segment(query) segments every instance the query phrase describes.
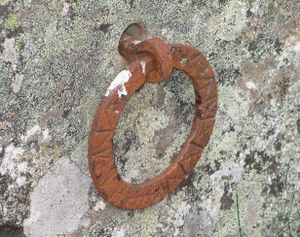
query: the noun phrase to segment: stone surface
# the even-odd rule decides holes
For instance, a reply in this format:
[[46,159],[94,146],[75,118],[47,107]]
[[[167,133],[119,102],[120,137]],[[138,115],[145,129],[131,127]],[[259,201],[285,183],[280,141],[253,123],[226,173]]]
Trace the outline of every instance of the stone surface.
[[91,182],[89,178],[81,173],[78,167],[71,163],[67,157],[62,157],[56,164],[53,171],[51,171],[41,178],[38,185],[30,195],[30,214],[24,223],[24,231],[27,236],[56,236],[60,234],[72,233],[77,229],[81,219],[88,208],[88,192]]
[[[43,231],[64,236],[300,236],[299,178],[300,168],[299,146],[300,138],[300,68],[300,4],[298,0],[258,1],[226,0],[176,1],[116,1],[68,0],[23,1],[1,0],[0,8],[0,236],[36,236]],[[97,194],[88,177],[87,160],[87,138],[92,120],[100,98],[118,73],[125,68],[117,51],[118,41],[123,31],[133,22],[143,22],[151,36],[161,38],[171,43],[184,43],[202,50],[215,70],[219,84],[219,104],[215,128],[209,144],[193,172],[177,190],[161,202],[142,211],[123,211],[109,205]],[[141,181],[163,170],[186,136],[193,116],[192,107],[193,95],[190,84],[175,82],[185,80],[183,73],[174,73],[172,79],[159,85],[147,85],[127,104],[114,139],[115,154],[122,177],[137,182]],[[76,190],[73,198],[83,205],[72,219],[62,220],[67,225],[58,227],[49,220],[36,231],[36,223],[30,222],[37,214],[38,189],[46,195],[45,185],[54,185],[49,178],[57,180],[61,177],[74,177],[73,188],[66,186],[66,182],[56,182],[56,186],[61,192],[49,193],[54,205],[62,208],[60,215],[49,207],[50,201],[39,209],[45,219],[47,213],[62,218],[67,207],[70,196],[65,196],[59,204],[58,196],[69,190]],[[176,98],[176,103],[170,103],[170,98]],[[168,134],[169,128],[175,132]]]

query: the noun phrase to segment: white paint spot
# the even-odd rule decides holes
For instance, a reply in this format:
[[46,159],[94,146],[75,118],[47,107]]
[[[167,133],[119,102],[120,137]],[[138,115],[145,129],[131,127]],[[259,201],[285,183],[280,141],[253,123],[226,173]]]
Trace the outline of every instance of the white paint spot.
[[142,68],[142,73],[145,74],[146,64],[146,62],[145,61],[141,61],[140,64]]
[[17,94],[19,91],[21,87],[22,81],[23,81],[24,75],[20,74],[16,74],[14,78],[13,77],[11,86],[14,93]]
[[69,9],[71,5],[70,3],[66,2],[65,3],[64,1],[63,6],[61,13],[62,16],[66,16],[68,13]]
[[120,72],[112,82],[106,92],[105,96],[109,96],[112,91],[116,88],[119,87],[121,88],[118,88],[118,92],[119,98],[123,95],[127,95],[127,91],[124,84],[128,81],[131,76],[131,72],[128,70],[124,70]]
[[56,164],[53,171],[51,171],[41,178],[38,185],[30,195],[31,204],[30,207],[30,216],[24,222],[24,231],[26,236],[35,237],[51,237],[71,234],[72,233],[77,230],[81,223],[81,219],[88,210],[88,194],[91,181],[87,175],[81,173],[79,168],[66,157],[62,157]]
[[22,141],[26,142],[33,136],[41,132],[41,128],[38,124],[36,125],[26,132],[26,135],[22,136],[21,137]]
[[250,81],[246,82],[246,85],[249,90],[258,90],[257,86],[253,83],[253,82]]
[[142,42],[138,40],[135,40],[131,42],[135,45],[136,45]]

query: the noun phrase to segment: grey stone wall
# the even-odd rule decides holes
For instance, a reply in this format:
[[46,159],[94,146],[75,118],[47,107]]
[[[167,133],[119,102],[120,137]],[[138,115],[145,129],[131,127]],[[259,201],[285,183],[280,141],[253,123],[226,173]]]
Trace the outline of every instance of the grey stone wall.
[[[298,0],[202,0],[150,1],[126,0],[108,1],[80,0],[0,0],[0,236],[30,236],[34,237],[77,236],[112,236],[116,237],[135,236],[252,236],[300,236],[300,79],[300,4]],[[219,96],[217,119],[212,137],[195,169],[180,187],[161,202],[147,209],[138,211],[126,211],[115,208],[101,198],[94,189],[87,167],[87,139],[91,123],[100,98],[118,72],[126,67],[117,52],[118,41],[123,31],[133,22],[142,22],[147,28],[149,36],[161,38],[171,43],[183,43],[198,48],[207,56],[217,76]],[[187,136],[193,116],[193,102],[194,96],[191,84],[184,74],[175,71],[170,79],[159,85],[146,85],[130,100],[123,113],[114,138],[114,150],[118,169],[124,179],[133,182],[140,182],[161,172],[168,164]]]

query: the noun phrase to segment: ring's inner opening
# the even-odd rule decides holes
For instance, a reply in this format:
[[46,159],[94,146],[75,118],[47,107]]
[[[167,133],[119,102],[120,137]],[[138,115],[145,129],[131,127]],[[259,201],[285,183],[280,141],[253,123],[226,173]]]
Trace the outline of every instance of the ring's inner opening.
[[116,129],[113,141],[113,149],[115,161],[118,171],[121,176],[126,182],[135,183],[140,183],[161,173],[168,167],[173,157],[180,149],[187,137],[190,131],[194,114],[194,104],[195,100],[194,91],[190,80],[183,72],[173,71],[172,75],[165,81],[160,84],[154,84],[146,83],[138,92],[133,95],[127,103],[122,113]]

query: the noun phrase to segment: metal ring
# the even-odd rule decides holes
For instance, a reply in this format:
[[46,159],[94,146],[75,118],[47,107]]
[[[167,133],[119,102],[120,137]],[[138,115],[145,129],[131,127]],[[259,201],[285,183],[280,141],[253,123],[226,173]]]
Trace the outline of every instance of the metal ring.
[[138,184],[127,183],[120,177],[115,164],[113,156],[113,137],[121,112],[124,108],[126,101],[145,83],[147,75],[145,72],[145,66],[142,61],[137,60],[130,63],[129,70],[125,70],[120,73],[112,83],[106,94],[101,101],[95,116],[92,126],[89,138],[89,168],[95,186],[102,197],[115,206],[124,209],[142,209],[160,201],[176,188],[186,177],[196,164],[202,153],[204,148],[207,144],[213,129],[217,107],[217,83],[212,69],[205,58],[198,50],[188,46],[182,45],[170,45],[170,50],[172,57],[172,67],[187,74],[191,80],[195,91],[195,115],[190,132],[181,149],[176,156],[167,169],[157,176]]

